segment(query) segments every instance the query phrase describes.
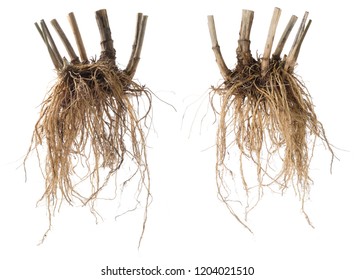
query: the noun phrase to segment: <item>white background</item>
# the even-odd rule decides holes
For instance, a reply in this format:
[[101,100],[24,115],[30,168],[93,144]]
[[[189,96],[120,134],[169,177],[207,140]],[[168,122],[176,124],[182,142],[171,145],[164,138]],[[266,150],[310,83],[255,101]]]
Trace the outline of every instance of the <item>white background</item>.
[[[99,271],[106,266],[134,268],[155,266],[192,269],[197,266],[254,266],[256,275],[248,277],[217,277],[223,279],[354,279],[355,237],[354,221],[355,203],[353,133],[354,105],[354,73],[353,54],[355,49],[353,37],[354,20],[350,1],[267,1],[263,0],[167,1],[13,1],[1,1],[0,29],[1,33],[1,118],[1,150],[0,169],[1,181],[0,206],[0,279],[103,279]],[[155,99],[154,104],[154,130],[149,136],[148,158],[151,171],[151,181],[154,200],[149,209],[148,223],[141,248],[137,249],[143,214],[142,208],[123,216],[116,221],[110,218],[97,224],[87,208],[64,206],[54,220],[53,229],[43,245],[36,246],[47,226],[46,208],[42,205],[36,207],[36,202],[42,193],[44,183],[35,160],[31,161],[26,184],[21,164],[30,142],[31,134],[39,112],[39,105],[56,75],[45,47],[34,26],[34,21],[57,19],[73,42],[66,16],[70,11],[75,13],[89,57],[100,53],[99,39],[94,12],[102,8],[107,8],[119,65],[125,66],[131,50],[137,11],[149,15],[144,45],[136,77],[142,84],[146,84],[156,95],[175,106],[177,112]],[[221,79],[211,48],[207,25],[207,15],[214,14],[222,52],[229,67],[234,65],[242,8],[256,11],[251,36],[253,54],[262,53],[274,6],[282,9],[276,41],[292,14],[302,17],[307,9],[313,22],[304,42],[296,70],[303,78],[311,92],[317,113],[340,160],[334,163],[333,173],[328,172],[330,156],[322,146],[318,147],[312,165],[311,175],[314,180],[310,199],[305,206],[316,228],[309,227],[300,211],[299,204],[291,189],[284,197],[267,194],[248,219],[255,234],[248,233],[229,213],[223,204],[217,199],[214,175],[215,151],[213,147],[216,128],[210,115],[202,125],[198,122],[208,110],[207,97],[210,86],[218,83]],[[198,279],[191,274],[180,279]],[[116,279],[138,279],[138,277],[121,277]]]

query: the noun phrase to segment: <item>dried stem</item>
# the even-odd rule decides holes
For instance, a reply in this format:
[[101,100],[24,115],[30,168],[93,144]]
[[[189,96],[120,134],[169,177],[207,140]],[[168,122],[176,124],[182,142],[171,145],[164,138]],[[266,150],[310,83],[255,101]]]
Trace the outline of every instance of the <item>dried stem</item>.
[[75,64],[80,62],[78,57],[75,52],[72,46],[64,32],[60,26],[56,19],[54,19],[50,21],[52,25],[58,34],[62,42],[68,53],[71,60],[71,63]]
[[290,53],[294,50],[297,43],[304,29],[309,13],[306,11],[303,16],[302,21],[296,35],[292,46],[291,45]]
[[261,64],[261,73],[262,77],[264,77],[268,71],[270,59],[270,56],[275,35],[280,15],[281,15],[281,9],[277,8],[275,8],[269,29],[267,40],[265,46]]
[[249,65],[253,59],[250,50],[250,34],[252,26],[254,16],[254,12],[250,10],[243,10],[242,13],[242,17],[239,35],[238,46],[236,53],[237,51],[237,57],[238,63],[239,63],[243,65]]
[[62,67],[60,67],[60,63],[58,62],[56,57],[50,45],[41,28],[37,22],[36,21],[35,26],[43,40],[46,46],[53,64],[55,66],[56,70],[58,70]]
[[101,42],[101,54],[100,59],[107,59],[113,61],[114,61],[116,57],[115,54],[116,52],[113,46],[113,41],[111,37],[111,32],[108,18],[106,9],[102,9],[97,11],[96,12],[96,19],[100,34]]
[[293,28],[297,20],[297,18],[294,14],[290,19],[280,39],[275,51],[274,52],[272,56],[274,57],[272,58],[276,60],[280,59],[281,54],[285,44],[289,36],[289,35]]
[[37,22],[34,23],[36,28],[44,42],[46,41],[45,38],[45,37],[41,28]]
[[128,73],[132,67],[133,63],[133,60],[136,52],[140,34],[142,25],[143,14],[142,13],[138,13],[137,16],[136,28],[135,32],[134,41],[132,46],[132,50],[129,61],[126,67],[125,72]]
[[139,61],[144,39],[145,32],[148,16],[140,14],[138,14],[137,19],[137,25],[136,34],[134,42],[130,59],[128,65],[125,70],[126,74],[127,73],[132,79],[134,75],[138,66]]
[[302,44],[311,23],[311,20],[309,20],[306,27],[305,26],[308,15],[308,12],[305,12],[304,16],[299,28],[293,44],[290,50],[289,54],[286,59],[286,62],[284,68],[285,70],[290,72],[291,74],[293,71],[295,66],[300,50]]
[[231,70],[227,67],[224,60],[220,50],[220,45],[219,47],[217,36],[214,19],[213,15],[209,15],[208,18],[208,24],[210,36],[212,44],[212,49],[214,53],[218,67],[222,76],[226,81],[230,79]]
[[48,29],[44,20],[41,20],[40,25],[41,23],[42,34],[43,36],[42,37],[44,40],[50,53],[52,53],[55,61],[54,63],[57,70],[62,69],[63,67],[63,61],[61,56],[51,35]]
[[68,14],[68,19],[74,35],[79,52],[82,63],[87,63],[88,61],[88,59],[83,41],[81,35],[77,22],[75,16],[73,12],[72,12]]
[[305,37],[312,22],[312,20],[309,20],[305,29],[297,45],[294,57],[294,63],[296,63],[301,47],[302,44]]

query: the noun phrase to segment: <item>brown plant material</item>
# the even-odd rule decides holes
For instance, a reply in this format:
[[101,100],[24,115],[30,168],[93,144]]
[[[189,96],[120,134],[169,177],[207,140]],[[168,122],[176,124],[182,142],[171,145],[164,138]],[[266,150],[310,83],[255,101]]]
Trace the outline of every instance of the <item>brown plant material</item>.
[[[57,81],[42,104],[40,115],[35,127],[30,148],[25,161],[32,150],[36,150],[39,160],[39,147],[43,147],[46,154],[44,161],[45,190],[40,200],[47,203],[49,215],[49,231],[52,224],[51,219],[56,209],[65,201],[71,205],[89,205],[92,212],[97,214],[95,208],[95,201],[100,197],[100,193],[107,184],[110,178],[116,177],[119,172],[124,179],[123,186],[134,177],[139,176],[136,197],[138,204],[140,192],[145,188],[147,195],[145,201],[145,214],[141,239],[144,231],[147,215],[147,209],[150,198],[150,186],[149,173],[146,155],[146,139],[144,128],[148,128],[149,114],[151,110],[151,92],[145,87],[140,85],[132,80],[137,67],[142,44],[147,16],[138,13],[136,36],[128,69],[120,70],[115,63],[115,51],[108,22],[106,10],[99,10],[96,15],[101,37],[102,54],[98,60],[87,61],[86,53],[73,12],[68,15],[70,20],[79,49],[81,62],[55,19],[52,23],[60,36],[71,58],[70,64],[65,58],[62,59],[44,22],[36,25],[47,47],[58,74]],[[130,171],[121,168],[126,164],[130,165]],[[144,110],[140,109],[140,103],[145,104]]]
[[[265,48],[267,52],[266,56],[256,59],[252,57],[249,49],[250,43],[249,37],[253,18],[253,12],[244,10],[243,14],[239,41],[237,51],[237,64],[234,70],[224,70],[223,77],[230,71],[229,75],[222,84],[212,90],[210,100],[213,110],[218,117],[216,177],[219,197],[227,206],[230,211],[246,228],[250,230],[246,222],[248,212],[255,207],[262,196],[264,187],[272,188],[275,184],[282,193],[290,186],[293,186],[301,202],[301,208],[309,224],[311,223],[304,209],[304,203],[309,194],[312,181],[309,174],[310,165],[316,140],[320,139],[330,151],[333,162],[334,154],[328,141],[323,127],[316,115],[310,94],[302,81],[293,71],[302,42],[310,25],[311,21],[305,27],[306,15],[302,23],[289,56],[280,59],[281,51],[296,20],[293,16],[281,38],[274,54],[270,57],[272,44],[280,11],[276,7]],[[235,170],[239,170],[245,196],[236,190],[237,194],[233,194],[230,186],[234,182]],[[234,201],[238,201],[244,206],[245,218],[240,216],[232,205]],[[254,167],[256,180],[252,181],[246,167]],[[239,163],[231,156],[239,154]],[[256,190],[256,201],[250,194]]]

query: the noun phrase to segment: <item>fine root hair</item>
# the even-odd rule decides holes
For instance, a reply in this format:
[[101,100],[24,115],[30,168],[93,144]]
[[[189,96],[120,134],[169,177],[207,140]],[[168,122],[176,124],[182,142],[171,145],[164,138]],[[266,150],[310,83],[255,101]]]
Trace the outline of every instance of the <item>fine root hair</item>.
[[[217,133],[217,151],[216,174],[219,197],[227,204],[230,211],[236,215],[228,203],[230,192],[225,176],[239,169],[242,183],[246,196],[246,213],[250,211],[257,203],[262,195],[264,187],[271,187],[276,185],[282,192],[292,185],[302,202],[302,210],[310,224],[308,217],[304,211],[304,202],[308,195],[312,181],[309,172],[314,149],[317,139],[321,139],[332,155],[333,162],[334,154],[326,136],[323,126],[316,115],[310,94],[302,81],[294,73],[290,73],[284,69],[285,60],[273,60],[266,75],[261,76],[261,62],[252,59],[249,65],[237,65],[231,76],[230,80],[213,89],[210,96],[213,110],[219,117]],[[248,184],[249,179],[245,172],[245,161],[251,162],[254,167],[256,180],[253,185]],[[257,185],[258,198],[252,205],[249,200],[249,192],[255,189]],[[235,147],[239,156],[239,163],[229,160],[229,157]],[[275,168],[275,162],[280,162],[280,165]],[[242,218],[237,218],[247,227]],[[216,100],[219,106],[217,110]],[[239,168],[234,167],[239,164]]]
[[[147,88],[136,83],[125,72],[118,69],[111,61],[100,60],[89,63],[69,64],[58,74],[57,81],[41,105],[40,117],[35,126],[30,147],[25,162],[32,150],[37,151],[38,158],[41,162],[41,150],[45,152],[43,171],[45,182],[45,189],[40,200],[47,203],[51,228],[51,218],[54,212],[64,201],[71,205],[89,205],[93,213],[97,213],[94,207],[95,202],[111,177],[123,172],[120,176],[125,178],[123,185],[135,176],[139,176],[137,197],[144,188],[147,192],[146,207],[148,206],[150,194],[149,173],[146,155],[146,144],[145,129],[149,128],[149,113],[151,109],[151,92]],[[130,169],[134,166],[133,170],[128,171],[121,168],[125,162],[129,163]],[[107,171],[103,177],[102,169]]]

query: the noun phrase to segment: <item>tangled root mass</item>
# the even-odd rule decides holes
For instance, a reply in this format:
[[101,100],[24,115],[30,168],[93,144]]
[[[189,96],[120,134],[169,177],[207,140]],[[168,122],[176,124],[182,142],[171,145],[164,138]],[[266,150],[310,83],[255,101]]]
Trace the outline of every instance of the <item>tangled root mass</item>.
[[[323,141],[334,157],[333,153],[325,134],[322,124],[318,121],[311,98],[305,86],[296,75],[284,70],[284,60],[271,60],[269,70],[265,76],[261,76],[261,62],[252,59],[249,65],[238,64],[232,72],[230,80],[213,89],[211,99],[214,110],[219,116],[219,124],[217,134],[217,159],[216,170],[219,195],[226,204],[231,212],[235,215],[230,203],[232,199],[226,176],[232,174],[237,170],[235,161],[228,160],[234,148],[239,154],[239,169],[246,196],[246,213],[252,209],[260,199],[264,187],[278,186],[282,193],[288,186],[293,186],[302,201],[302,208],[312,182],[309,174],[310,164],[317,137]],[[250,184],[244,167],[246,161],[255,166],[257,180]],[[257,185],[258,199],[250,204],[249,194]],[[217,113],[215,102],[217,97],[220,108]],[[280,162],[280,165],[275,167],[275,162]],[[243,224],[242,219],[238,217]]]
[[[64,200],[72,205],[78,202],[85,205],[90,203],[93,208],[95,200],[110,178],[119,171],[124,161],[128,161],[131,166],[135,166],[133,171],[127,173],[127,181],[137,174],[140,176],[139,191],[144,185],[149,192],[148,168],[146,160],[145,137],[143,130],[147,120],[151,104],[151,95],[148,89],[132,81],[130,77],[110,62],[100,61],[86,64],[71,64],[58,74],[58,80],[41,106],[40,118],[36,124],[29,153],[34,149],[38,151],[39,146],[44,146],[46,151],[44,170],[45,184],[45,190],[41,199],[46,201],[51,213]],[[147,99],[148,105],[143,115],[139,116],[135,104],[139,105],[138,99]],[[91,182],[83,188],[79,188],[79,183],[87,180]],[[103,174],[100,170],[108,170],[103,180],[99,177]]]

